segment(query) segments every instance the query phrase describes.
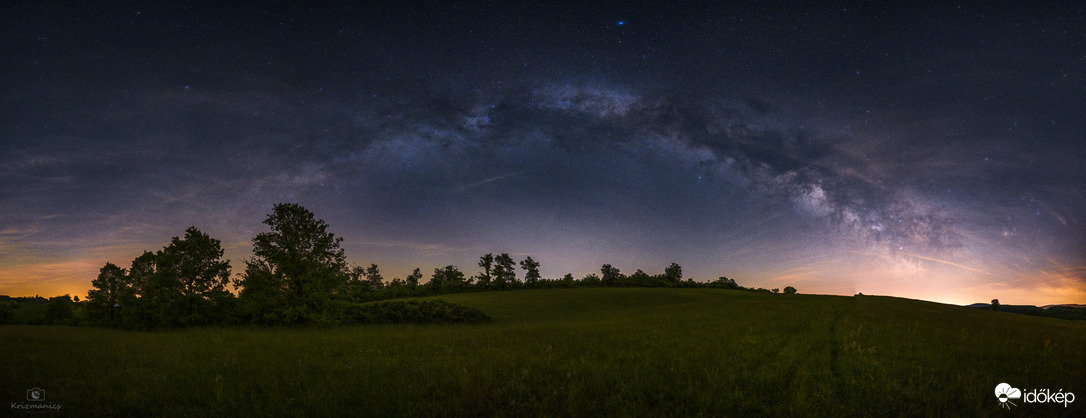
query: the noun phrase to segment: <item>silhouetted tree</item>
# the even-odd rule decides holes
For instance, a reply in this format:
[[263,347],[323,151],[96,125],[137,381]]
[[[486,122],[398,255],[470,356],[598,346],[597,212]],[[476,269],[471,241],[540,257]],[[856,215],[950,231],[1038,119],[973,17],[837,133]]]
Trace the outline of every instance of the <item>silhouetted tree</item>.
[[154,253],[144,250],[143,254],[136,258],[132,262],[131,267],[128,271],[128,282],[136,291],[137,295],[143,296],[143,291],[151,280],[153,275],[157,272],[157,261]]
[[349,269],[348,285],[347,283],[349,293],[362,300],[369,300],[370,298],[365,294],[372,293],[372,289],[368,280],[366,280],[366,271],[364,267],[360,266],[354,266]]
[[419,284],[423,276],[419,268],[415,268],[412,274],[408,276],[405,281],[407,286],[412,287],[417,287]]
[[779,293],[780,291],[780,289],[778,288],[775,288],[771,289],[771,292],[774,293]]
[[541,277],[539,270],[540,264],[529,256],[520,262],[520,265],[525,272],[525,283],[529,285],[533,285],[537,283]]
[[465,275],[455,266],[449,265],[442,268],[435,269],[428,284],[430,287],[439,292],[450,292],[462,289],[466,286]]
[[999,310],[999,306],[1000,304],[998,300],[999,299],[993,299],[991,302],[991,309],[994,310]]
[[133,260],[131,266],[127,271],[126,278],[126,283],[131,289],[128,295],[129,300],[121,303],[127,307],[122,310],[118,325],[129,328],[147,328],[152,327],[155,320],[155,313],[151,308],[152,297],[148,296],[149,285],[157,271],[157,262],[155,254],[149,251],[145,251]]
[[375,291],[382,289],[384,286],[383,279],[376,264],[370,264],[372,265],[365,270],[365,275],[364,275],[368,282],[371,289]]
[[[90,318],[96,323],[114,326],[118,324],[120,319],[119,310],[129,308],[127,304],[133,291],[126,281],[126,270],[108,262],[100,270],[98,277],[92,281],[93,289],[88,292],[87,301]],[[121,302],[126,302],[123,307]]]
[[653,277],[646,273],[641,269],[637,269],[634,273],[631,274],[627,277],[629,284],[636,286],[649,286],[657,279]]
[[575,280],[574,276],[570,273],[568,273],[563,276],[562,281],[565,286],[572,286],[575,284]]
[[64,324],[65,325],[75,325],[74,320],[74,309],[75,303],[68,294],[50,298],[45,310],[44,321],[45,324],[54,325]]
[[228,260],[221,259],[224,252],[219,241],[193,227],[188,227],[183,238],[173,237],[170,244],[153,255],[154,271],[149,273],[147,253],[134,260],[133,265],[140,269],[129,281],[134,285],[137,280],[142,283],[140,290],[143,308],[155,314],[152,326],[198,325],[221,322],[227,315],[233,295],[226,290],[231,270]]
[[788,286],[784,288],[784,293],[787,294],[795,294],[797,293],[797,289],[791,286]]
[[682,271],[681,266],[675,263],[671,263],[664,271],[664,279],[672,284],[677,283],[683,279]]
[[495,286],[499,288],[503,288],[516,283],[515,262],[507,253],[503,253],[496,257],[495,258],[495,265],[493,269],[493,281]]
[[723,276],[722,276],[715,280],[712,284],[719,287],[727,289],[739,289],[740,287],[734,280]]
[[611,285],[617,283],[621,277],[621,274],[618,268],[616,268],[609,264],[604,264],[601,268],[601,278],[604,284]]
[[258,234],[253,240],[254,258],[246,261],[246,271],[238,285],[243,288],[240,295],[247,304],[247,311],[262,322],[286,323],[312,322],[322,324],[336,323],[342,316],[342,305],[336,302],[346,296],[350,275],[343,251],[340,247],[342,239],[327,231],[328,225],[307,209],[295,203],[276,204],[264,222],[272,231]]
[[480,287],[486,287],[490,285],[492,278],[492,272],[494,261],[494,257],[490,252],[481,257],[478,266],[483,269],[479,276],[477,282]]

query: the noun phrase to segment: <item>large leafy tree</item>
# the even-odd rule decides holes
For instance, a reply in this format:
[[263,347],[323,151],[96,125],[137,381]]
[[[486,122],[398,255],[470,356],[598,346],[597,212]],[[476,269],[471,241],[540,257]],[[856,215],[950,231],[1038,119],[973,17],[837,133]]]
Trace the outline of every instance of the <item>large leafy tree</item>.
[[264,222],[271,230],[257,235],[253,240],[254,259],[246,261],[246,272],[238,284],[243,288],[241,295],[249,305],[249,312],[262,322],[286,323],[313,322],[323,324],[337,323],[342,315],[338,300],[346,296],[350,279],[350,270],[340,245],[343,240],[328,231],[328,225],[303,206],[292,202],[274,205],[273,211]]
[[130,284],[136,291],[138,296],[143,296],[143,292],[151,281],[157,270],[157,260],[155,254],[149,251],[144,251],[144,253],[133,260],[131,266],[128,271],[128,280]]
[[154,266],[152,271],[150,263],[152,259],[147,253],[133,261],[133,268],[138,271],[132,279],[132,283],[141,282],[140,292],[144,307],[153,317],[152,323],[156,326],[196,325],[223,321],[232,295],[226,290],[231,270],[229,261],[222,259],[224,252],[221,246],[221,241],[213,238],[193,226],[187,229],[183,238],[173,237],[169,245],[153,255]]
[[145,250],[140,256],[134,259],[127,273],[127,281],[132,290],[132,294],[136,297],[129,309],[123,309],[121,321],[125,327],[136,328],[150,328],[162,321],[152,302],[155,295],[153,284],[157,270],[157,261],[155,253]]
[[130,302],[134,299],[133,294],[134,292],[127,282],[126,270],[108,261],[100,270],[98,277],[92,281],[93,289],[88,292],[87,299],[88,312],[91,320],[97,323],[114,326],[119,324],[121,317],[121,312],[126,309],[131,309]]

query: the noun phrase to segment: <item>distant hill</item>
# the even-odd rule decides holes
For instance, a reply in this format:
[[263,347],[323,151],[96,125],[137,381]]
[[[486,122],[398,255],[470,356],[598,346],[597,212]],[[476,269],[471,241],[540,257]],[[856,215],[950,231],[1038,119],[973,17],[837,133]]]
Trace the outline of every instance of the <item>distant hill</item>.
[[[1033,305],[999,305],[998,311],[1064,319],[1073,320],[1086,320],[1086,305],[1078,304],[1060,304],[1058,305],[1047,305],[1040,307]],[[991,309],[992,305],[988,303],[975,303],[965,306],[969,308]]]

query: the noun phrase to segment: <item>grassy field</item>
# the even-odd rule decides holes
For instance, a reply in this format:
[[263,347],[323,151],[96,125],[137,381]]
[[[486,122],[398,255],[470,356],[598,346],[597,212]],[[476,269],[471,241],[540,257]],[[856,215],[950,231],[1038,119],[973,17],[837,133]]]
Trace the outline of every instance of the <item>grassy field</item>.
[[[151,333],[63,327],[0,326],[0,399],[7,414],[9,402],[24,402],[28,388],[44,388],[47,401],[63,405],[54,415],[141,416],[220,416],[279,415],[302,416],[841,416],[1084,416],[1086,399],[1086,322],[1050,319],[893,298],[790,295],[707,289],[592,288],[473,293],[441,296],[445,300],[481,309],[496,320],[480,325],[363,326],[328,329],[210,328]],[[1011,410],[1002,409],[992,390],[1003,381],[1022,389],[1043,388],[1073,392],[1080,398],[1069,406],[1018,402]]]

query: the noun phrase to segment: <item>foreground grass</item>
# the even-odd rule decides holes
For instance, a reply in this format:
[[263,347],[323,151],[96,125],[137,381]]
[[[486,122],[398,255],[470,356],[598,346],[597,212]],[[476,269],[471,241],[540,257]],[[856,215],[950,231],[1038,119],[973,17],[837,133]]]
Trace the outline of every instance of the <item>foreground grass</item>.
[[[444,300],[477,308],[494,318],[492,323],[473,325],[391,325],[312,329],[213,328],[150,333],[63,327],[0,326],[0,401],[22,402],[29,387],[45,388],[48,401],[64,405],[58,414],[114,416],[186,416],[284,415],[299,416],[473,416],[571,416],[624,415],[665,416],[947,415],[958,416],[1081,415],[1086,397],[1086,323],[1018,315],[891,298],[782,295],[711,289],[596,288],[473,293],[441,296]],[[992,390],[1002,381],[1020,388],[1048,388],[1074,392],[1081,399],[1069,407],[1022,404],[1009,411],[1000,408]]]

